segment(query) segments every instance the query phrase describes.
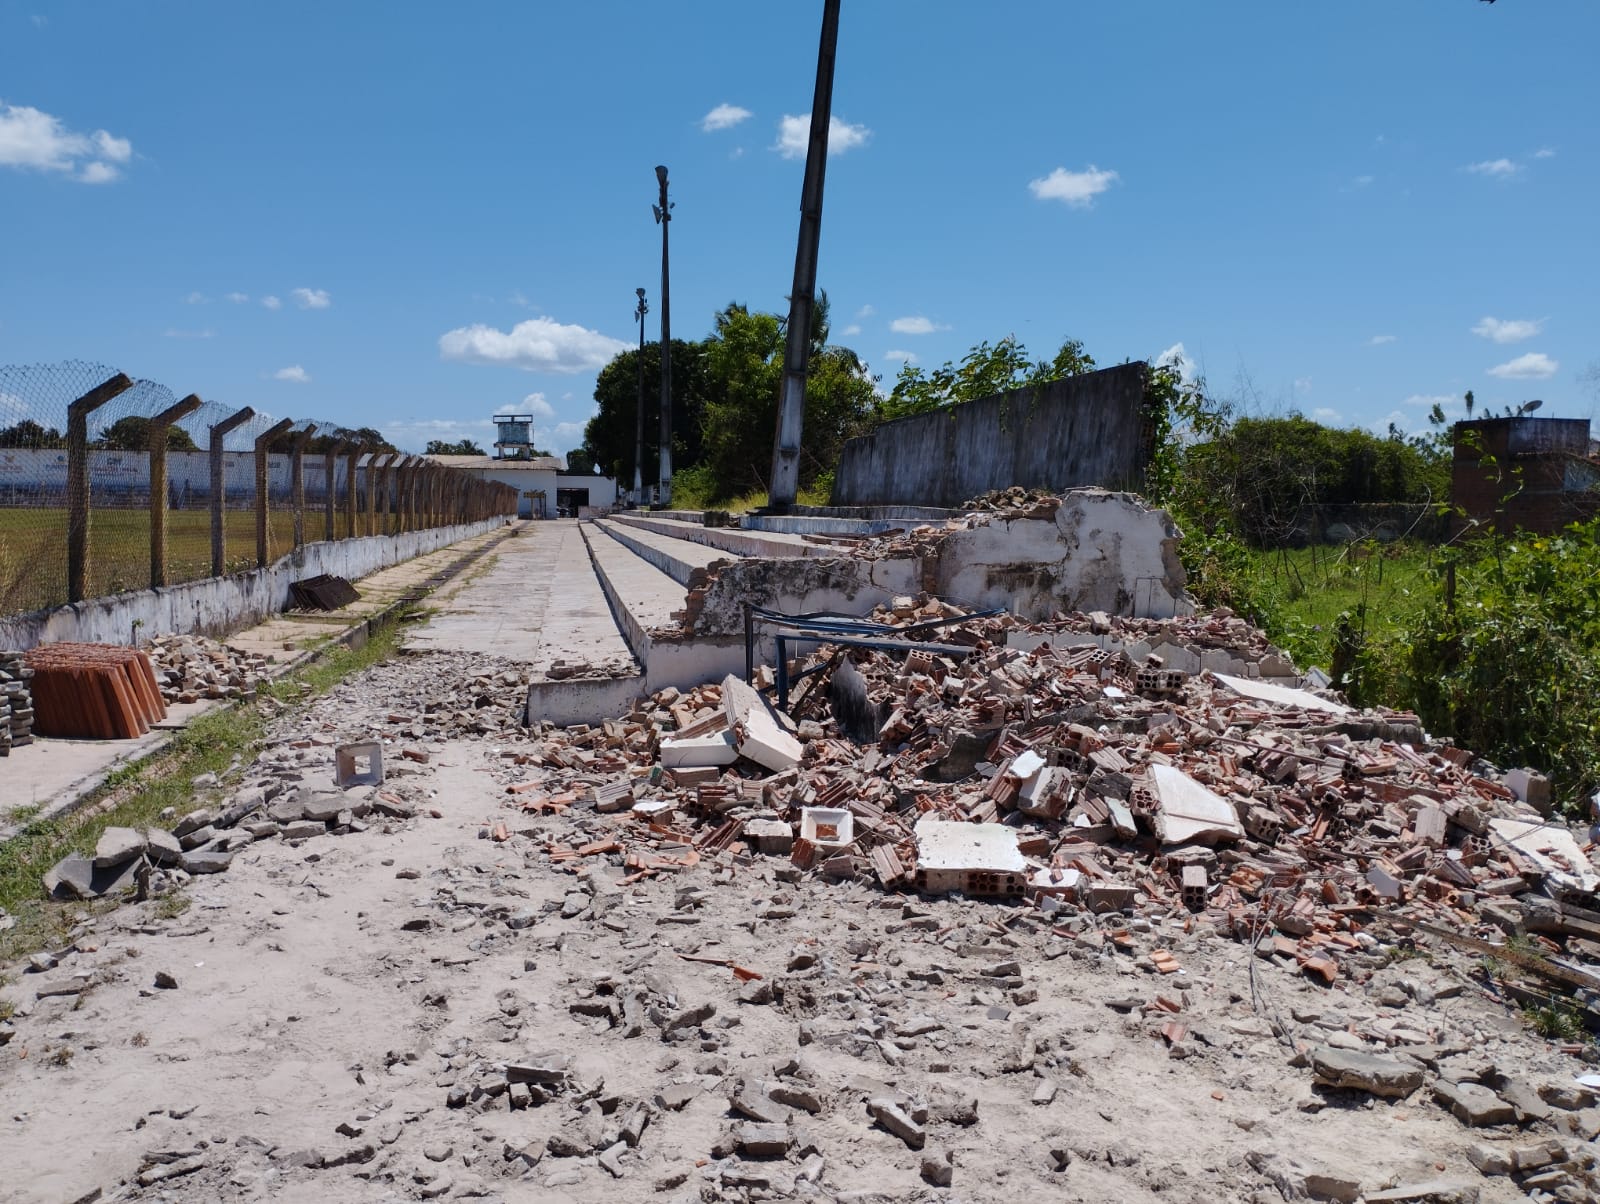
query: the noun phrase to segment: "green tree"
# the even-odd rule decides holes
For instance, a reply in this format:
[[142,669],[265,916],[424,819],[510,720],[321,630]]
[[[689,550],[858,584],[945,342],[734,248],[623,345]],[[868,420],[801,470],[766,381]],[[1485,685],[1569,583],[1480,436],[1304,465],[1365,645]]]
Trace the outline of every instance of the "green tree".
[[[786,319],[733,302],[717,315],[715,330],[707,345],[709,395],[704,420],[705,459],[719,499],[765,489],[772,456],[786,336]],[[867,427],[876,399],[873,376],[854,350],[829,344],[830,323],[826,292],[819,294],[812,321],[799,480],[804,489],[835,467],[844,441]]]
[[597,462],[587,448],[579,447],[568,452],[565,457],[566,465],[565,472],[570,475],[577,474],[591,474],[595,472]]
[[13,448],[59,448],[65,446],[65,440],[61,433],[53,428],[48,428],[31,419],[24,419],[10,426],[0,429],[0,447]]
[[482,456],[486,454],[481,446],[468,437],[457,441],[433,440],[428,442],[424,454],[429,456],[466,455]]
[[[594,393],[597,410],[586,426],[583,450],[624,488],[632,489],[638,405],[640,352],[633,348],[616,356],[598,373]],[[706,396],[705,343],[673,339],[671,352],[673,461],[675,470],[695,466],[703,456],[701,432]],[[642,354],[645,398],[644,481],[651,484],[659,479],[660,343],[647,343]]]
[[[149,447],[150,429],[150,419],[141,416],[129,415],[108,426],[91,446],[100,449],[126,451],[147,451]],[[167,428],[166,444],[169,451],[193,451],[198,449],[193,439],[187,431],[175,424]]]
[[1067,339],[1050,360],[1030,361],[1026,348],[1011,334],[992,345],[985,340],[970,350],[958,364],[949,361],[929,372],[910,362],[903,364],[891,394],[878,405],[878,417],[884,421],[927,412],[1092,371],[1096,363],[1078,340]]

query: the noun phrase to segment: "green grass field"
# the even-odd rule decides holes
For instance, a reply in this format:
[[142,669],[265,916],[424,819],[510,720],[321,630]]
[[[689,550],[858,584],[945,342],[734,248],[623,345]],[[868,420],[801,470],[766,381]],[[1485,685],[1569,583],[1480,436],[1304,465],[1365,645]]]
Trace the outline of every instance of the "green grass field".
[[1289,652],[1302,668],[1314,664],[1325,668],[1330,664],[1334,627],[1339,615],[1365,604],[1366,631],[1373,634],[1404,627],[1431,597],[1430,572],[1437,549],[1425,545],[1397,543],[1315,547],[1253,553],[1253,569],[1277,601],[1277,616],[1268,634]]
[[[67,602],[66,510],[41,508],[0,508],[0,615],[20,613]],[[149,586],[149,514],[143,510],[103,509],[91,511],[88,595],[92,597]],[[168,582],[174,584],[210,576],[210,518],[206,511],[180,510],[167,514]],[[255,516],[253,511],[225,512],[226,567],[229,572],[256,567]],[[269,560],[292,550],[293,513],[275,510],[269,513]],[[323,512],[307,510],[306,538],[315,541],[324,535]],[[343,514],[336,515],[336,535],[342,539],[348,531]]]

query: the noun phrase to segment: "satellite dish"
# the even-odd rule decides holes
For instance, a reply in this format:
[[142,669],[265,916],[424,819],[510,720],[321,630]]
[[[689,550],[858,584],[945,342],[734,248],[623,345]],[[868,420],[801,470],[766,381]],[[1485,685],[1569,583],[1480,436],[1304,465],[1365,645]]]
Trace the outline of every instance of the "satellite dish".
[[1523,413],[1531,413],[1542,407],[1543,403],[1542,399],[1535,399],[1524,403],[1521,409]]

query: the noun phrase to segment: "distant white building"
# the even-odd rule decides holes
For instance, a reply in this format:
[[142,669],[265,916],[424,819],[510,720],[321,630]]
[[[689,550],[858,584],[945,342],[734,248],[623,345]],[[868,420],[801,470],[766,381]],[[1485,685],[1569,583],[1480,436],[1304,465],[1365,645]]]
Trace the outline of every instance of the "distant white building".
[[517,490],[520,518],[548,518],[579,515],[584,508],[609,508],[617,504],[617,486],[613,479],[596,474],[568,474],[562,457],[531,456],[533,415],[495,414],[498,435],[494,455],[437,455],[424,457],[449,468],[459,469],[479,478],[508,485]]

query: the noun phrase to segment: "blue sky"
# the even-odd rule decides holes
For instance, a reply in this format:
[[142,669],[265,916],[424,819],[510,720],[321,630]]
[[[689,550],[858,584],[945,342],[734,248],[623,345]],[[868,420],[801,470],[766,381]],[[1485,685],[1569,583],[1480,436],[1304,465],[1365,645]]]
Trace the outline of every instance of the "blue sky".
[[[700,338],[727,301],[783,310],[792,272],[803,156],[786,150],[784,121],[809,113],[821,3],[578,3],[2,3],[0,10],[0,363],[93,359],[216,401],[382,429],[409,450],[436,436],[491,438],[488,415],[511,406],[535,411],[544,443],[563,450],[580,443],[598,365],[635,339],[634,287],[647,287],[655,338],[660,286],[653,165],[671,167],[674,335]],[[1104,364],[1182,349],[1215,391],[1259,412],[1294,408],[1329,422],[1421,428],[1433,398],[1498,406],[1540,396],[1549,415],[1593,417],[1600,386],[1582,378],[1600,359],[1599,5],[1590,0],[1348,0],[1344,4],[844,0],[820,263],[839,341],[857,348],[890,385],[902,358],[932,365],[1012,332],[1041,357],[1072,335]]]

